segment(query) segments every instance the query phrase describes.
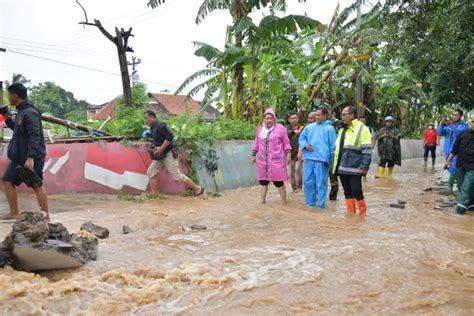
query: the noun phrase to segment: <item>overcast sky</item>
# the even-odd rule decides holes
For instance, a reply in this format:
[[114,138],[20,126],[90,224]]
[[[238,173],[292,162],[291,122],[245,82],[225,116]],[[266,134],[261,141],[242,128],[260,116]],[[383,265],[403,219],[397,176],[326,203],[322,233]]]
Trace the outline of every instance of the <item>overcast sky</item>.
[[[0,0],[0,46],[7,49],[6,53],[0,52],[0,80],[11,80],[12,73],[20,73],[32,80],[32,84],[47,81],[51,81],[74,93],[75,97],[96,104],[103,103],[122,93],[117,54],[114,45],[103,36],[96,27],[84,27],[77,23],[84,20],[83,12],[74,0]],[[133,27],[133,36],[128,43],[136,52],[127,54],[129,61],[134,54],[142,61],[138,68],[141,81],[145,82],[151,92],[157,92],[167,89],[173,92],[191,73],[205,67],[205,60],[194,56],[193,41],[205,42],[221,48],[224,44],[226,26],[231,22],[230,16],[223,11],[217,11],[208,16],[200,25],[195,25],[195,17],[202,0],[171,0],[154,10],[147,7],[147,0],[82,0],[90,21],[96,18],[112,33],[115,26],[126,28]],[[324,23],[328,23],[337,4],[337,0],[309,0],[305,3],[299,3],[295,0],[288,0],[288,14],[305,14]],[[20,53],[59,61],[97,70],[84,69],[20,54]],[[341,8],[351,5],[352,0],[340,0]],[[256,21],[263,15],[262,11],[252,15]]]

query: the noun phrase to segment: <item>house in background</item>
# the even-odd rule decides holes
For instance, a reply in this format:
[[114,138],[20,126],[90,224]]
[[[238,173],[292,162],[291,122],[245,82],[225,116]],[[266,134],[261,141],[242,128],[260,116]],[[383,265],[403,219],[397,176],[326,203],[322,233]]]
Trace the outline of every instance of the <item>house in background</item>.
[[87,107],[87,119],[94,119],[95,115],[101,111],[107,104],[108,103],[102,103],[104,104],[96,105],[92,105],[92,104]]
[[105,105],[99,112],[94,115],[92,119],[95,120],[106,120],[110,117],[111,118],[115,117],[117,114],[116,103],[117,97],[109,102],[105,104]]
[[[177,95],[161,93],[148,93],[150,99],[149,108],[160,114],[167,116],[172,115],[176,115],[188,112],[194,115],[198,114],[201,108],[201,103],[191,98],[187,100],[185,95]],[[206,121],[214,121],[220,114],[220,112],[209,105],[202,113],[202,119]]]
[[[201,108],[201,103],[191,98],[187,100],[185,95],[177,95],[162,93],[148,93],[149,99],[149,103],[145,108],[153,110],[160,116],[171,116],[185,113],[189,110],[189,113],[194,115],[198,114]],[[114,117],[117,115],[116,104],[116,98],[106,104],[93,118],[96,120],[105,120],[109,117]],[[208,106],[202,114],[202,119],[206,121],[214,121],[222,113],[210,106]]]

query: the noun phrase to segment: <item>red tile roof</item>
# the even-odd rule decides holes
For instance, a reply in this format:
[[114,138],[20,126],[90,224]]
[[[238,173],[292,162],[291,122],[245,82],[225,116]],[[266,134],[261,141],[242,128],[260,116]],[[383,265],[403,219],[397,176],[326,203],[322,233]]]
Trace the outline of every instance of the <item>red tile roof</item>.
[[185,102],[186,95],[178,95],[158,93],[148,93],[154,99],[170,114],[178,114],[185,113],[187,109],[193,114],[197,114],[200,109],[200,103],[192,99],[189,99]]
[[[149,93],[150,98],[152,102],[147,106],[157,112],[162,112],[163,110],[168,114],[174,115],[184,113],[189,109],[189,110],[194,116],[199,112],[200,108],[200,104],[197,100],[189,99],[185,102],[186,95],[178,95],[159,93]],[[94,120],[106,120],[109,116],[114,118],[117,114],[116,103],[116,99],[114,99],[108,103],[96,114],[93,117]],[[213,116],[207,112],[202,113],[206,116]],[[158,104],[152,104],[154,100]]]
[[105,120],[109,117],[115,117],[117,114],[116,103],[116,99],[113,99],[104,106],[99,112],[94,115],[93,119],[96,120]]

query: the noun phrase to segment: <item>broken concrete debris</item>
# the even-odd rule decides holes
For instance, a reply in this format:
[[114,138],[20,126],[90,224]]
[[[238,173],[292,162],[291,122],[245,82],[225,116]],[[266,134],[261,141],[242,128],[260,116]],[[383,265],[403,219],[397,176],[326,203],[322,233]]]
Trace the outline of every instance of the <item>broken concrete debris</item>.
[[453,199],[450,199],[446,197],[441,197],[443,198],[436,199],[436,202],[440,202],[443,205],[448,207],[457,205],[457,201]]
[[95,224],[90,221],[84,223],[81,227],[82,230],[85,230],[93,234],[97,237],[103,239],[108,237],[109,235],[109,230],[106,228]]
[[131,229],[128,225],[124,225],[122,230],[123,232],[123,234],[128,234],[133,231]]
[[197,224],[193,224],[192,226],[191,224],[191,228],[195,230],[205,230],[208,228],[205,226]]
[[398,203],[390,203],[389,206],[393,208],[398,208],[403,209],[405,208],[405,204],[401,204],[397,202]]
[[97,259],[98,244],[98,240],[79,236],[75,234],[70,234],[64,226],[60,223],[48,223],[46,218],[42,213],[28,212],[23,212],[13,225],[11,233],[5,239],[0,247],[0,266],[9,265],[18,270],[33,271],[73,268],[81,266],[88,261]]
[[192,224],[194,225],[186,225],[180,226],[180,229],[185,232],[188,232],[194,230],[206,230],[207,228],[206,226],[197,224]]

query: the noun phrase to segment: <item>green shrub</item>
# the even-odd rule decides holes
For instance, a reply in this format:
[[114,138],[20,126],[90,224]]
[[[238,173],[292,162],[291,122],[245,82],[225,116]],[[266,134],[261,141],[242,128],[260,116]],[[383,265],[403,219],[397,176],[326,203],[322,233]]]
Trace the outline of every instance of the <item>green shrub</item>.
[[256,125],[247,122],[220,117],[214,122],[204,122],[188,113],[169,118],[168,124],[174,135],[176,141],[181,148],[186,148],[188,154],[200,156],[205,145],[213,145],[215,141],[222,140],[243,140],[254,139],[256,130]]

